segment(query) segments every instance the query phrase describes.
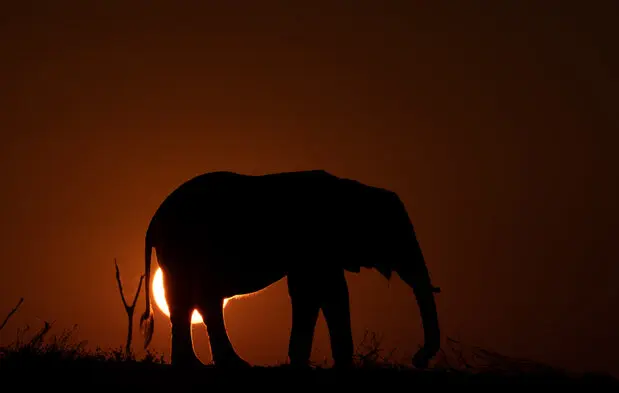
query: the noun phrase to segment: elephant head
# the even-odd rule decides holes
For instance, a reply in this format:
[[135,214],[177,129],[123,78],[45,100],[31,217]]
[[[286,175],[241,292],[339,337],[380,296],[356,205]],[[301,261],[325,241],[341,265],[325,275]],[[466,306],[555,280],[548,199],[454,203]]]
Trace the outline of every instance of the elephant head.
[[374,268],[389,280],[394,272],[412,289],[420,313],[424,335],[424,344],[413,357],[413,366],[420,368],[426,368],[429,362],[439,350],[441,337],[436,304],[434,294],[440,292],[440,288],[433,286],[429,272],[413,225],[403,203],[397,194],[388,190],[367,186],[354,182],[355,196],[347,198],[351,220],[355,223],[355,239],[361,239],[364,245],[357,257],[358,263],[350,260],[354,265],[345,266],[346,270],[358,272],[360,267]]

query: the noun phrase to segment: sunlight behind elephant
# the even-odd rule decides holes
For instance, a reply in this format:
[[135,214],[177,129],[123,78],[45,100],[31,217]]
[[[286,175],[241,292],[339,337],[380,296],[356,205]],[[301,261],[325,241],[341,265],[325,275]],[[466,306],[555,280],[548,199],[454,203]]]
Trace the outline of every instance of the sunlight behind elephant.
[[[153,293],[155,301],[158,307],[165,315],[169,317],[169,310],[165,296],[165,290],[163,282],[163,273],[161,269],[162,268],[158,268],[154,276],[152,284],[153,289]],[[194,310],[192,317],[192,324],[196,324],[203,323],[202,317],[198,311]],[[224,309],[230,299],[225,299],[223,305]]]

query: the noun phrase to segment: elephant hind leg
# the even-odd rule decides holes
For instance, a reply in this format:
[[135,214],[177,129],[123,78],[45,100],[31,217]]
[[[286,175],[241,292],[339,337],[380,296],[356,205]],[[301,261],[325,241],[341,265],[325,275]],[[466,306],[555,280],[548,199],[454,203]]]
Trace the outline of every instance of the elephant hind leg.
[[251,366],[237,354],[230,341],[225,326],[223,311],[223,298],[209,299],[199,304],[199,311],[204,316],[204,320],[209,338],[210,347],[213,361],[216,366],[229,367],[239,367],[243,368]]
[[353,350],[353,344],[351,324],[348,287],[343,270],[338,270],[325,275],[321,282],[324,288],[322,295],[321,306],[329,332],[333,358],[335,367],[340,368],[348,368],[352,366]]
[[312,280],[308,280],[308,276],[300,274],[292,274],[288,276],[288,287],[292,308],[292,323],[288,353],[290,364],[297,367],[304,367],[308,366],[313,342],[313,338],[320,307],[319,300],[316,296],[315,282]]
[[171,335],[171,364],[175,366],[202,366],[202,363],[195,354],[192,342],[191,323],[192,308],[189,303],[179,303],[177,302],[170,307]]

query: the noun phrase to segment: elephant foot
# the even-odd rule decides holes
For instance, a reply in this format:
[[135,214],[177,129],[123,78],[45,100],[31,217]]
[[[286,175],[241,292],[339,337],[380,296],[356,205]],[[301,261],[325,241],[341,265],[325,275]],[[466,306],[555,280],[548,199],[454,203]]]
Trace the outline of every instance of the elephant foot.
[[198,369],[206,367],[207,366],[198,359],[199,358],[192,358],[188,359],[178,360],[171,362],[171,366],[175,368],[184,369]]
[[232,357],[220,359],[214,362],[215,367],[219,368],[232,369],[247,369],[252,367],[248,362],[237,356],[238,357]]
[[354,368],[354,364],[353,364],[352,360],[348,360],[344,361],[335,361],[333,365],[333,369],[340,370],[350,370]]
[[414,367],[420,369],[424,369],[428,368],[430,360],[435,356],[436,351],[428,351],[424,346],[412,357],[412,363]]
[[284,366],[287,368],[297,370],[308,370],[312,369],[312,368],[309,362],[296,361],[292,361]]

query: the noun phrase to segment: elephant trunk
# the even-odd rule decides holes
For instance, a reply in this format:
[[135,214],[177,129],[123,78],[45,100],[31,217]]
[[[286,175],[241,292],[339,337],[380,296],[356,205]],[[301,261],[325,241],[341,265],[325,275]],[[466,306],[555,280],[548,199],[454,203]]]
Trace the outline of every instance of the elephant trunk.
[[426,368],[430,360],[436,355],[440,348],[440,341],[441,341],[439,324],[434,294],[440,292],[440,288],[436,287],[432,285],[429,273],[419,246],[415,239],[415,254],[412,261],[400,265],[396,270],[401,279],[412,288],[419,308],[424,334],[424,344],[413,357],[413,365],[418,368]]

